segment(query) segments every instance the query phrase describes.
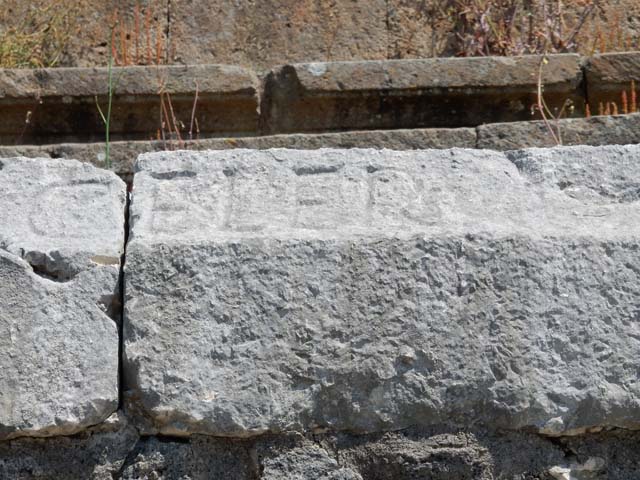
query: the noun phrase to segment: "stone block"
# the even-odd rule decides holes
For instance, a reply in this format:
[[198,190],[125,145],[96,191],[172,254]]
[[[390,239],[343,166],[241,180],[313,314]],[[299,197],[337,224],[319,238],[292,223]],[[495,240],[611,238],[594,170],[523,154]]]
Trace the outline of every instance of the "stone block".
[[[110,127],[111,139],[155,139],[164,122],[167,136],[173,122],[170,112],[172,108],[178,126],[185,125],[181,133],[188,136],[196,89],[198,93],[194,121],[198,121],[199,132],[203,135],[247,135],[256,133],[258,126],[258,80],[253,71],[234,66],[220,65],[195,65],[189,66],[147,67],[141,66],[117,67],[113,69],[114,94]],[[52,143],[68,141],[103,141],[105,128],[96,105],[96,96],[106,114],[109,83],[107,68],[92,68],[8,69],[0,71],[0,103],[3,113],[0,123],[0,142],[11,144],[22,143]],[[159,91],[167,92],[170,96],[164,98],[166,115],[162,117]]]
[[[608,145],[623,145],[640,143],[640,114],[610,116],[596,116],[589,118],[563,119],[553,123],[554,132],[559,127],[563,145],[589,145],[593,146]],[[555,141],[550,133],[546,124],[542,121],[522,122],[500,123],[481,125],[476,128],[477,134],[477,147],[482,149],[509,150],[533,147],[555,147]]]
[[118,403],[118,325],[120,314],[120,257],[123,252],[124,228],[125,184],[112,173],[73,161],[13,158],[0,159],[0,339],[0,440],[14,437],[73,434],[102,421],[116,410]]
[[587,93],[592,113],[597,113],[599,104],[609,102],[615,102],[620,113],[622,113],[623,107],[622,92],[626,91],[629,109],[631,105],[631,82],[635,81],[636,95],[640,92],[640,52],[627,52],[625,53],[614,53],[595,55],[589,58],[585,67],[585,74],[587,85]]
[[[517,57],[443,58],[412,60],[310,63],[287,65],[273,71],[267,78],[262,103],[263,133],[278,133],[334,131],[349,129],[367,129],[475,126],[482,123],[531,119],[531,107],[536,101],[538,69],[541,59],[537,56]],[[583,111],[584,100],[578,90],[582,77],[579,55],[551,55],[543,73],[545,99],[551,108],[559,107],[568,99],[572,100],[577,112]]]
[[639,147],[570,147],[508,153],[457,149],[404,152],[361,150],[176,152],[141,155],[135,179],[126,272],[124,351],[127,407],[145,432],[180,435],[203,434],[239,437],[288,431],[313,432],[325,431],[375,432],[445,423],[531,430],[547,435],[575,434],[605,427],[640,428],[640,390],[636,366],[640,345],[636,299],[640,291],[640,267],[637,256],[640,215],[637,202]]

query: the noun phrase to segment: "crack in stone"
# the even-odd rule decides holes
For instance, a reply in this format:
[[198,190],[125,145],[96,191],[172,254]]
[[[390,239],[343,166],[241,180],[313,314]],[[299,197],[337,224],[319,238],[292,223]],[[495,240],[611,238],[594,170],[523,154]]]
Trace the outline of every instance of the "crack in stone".
[[126,385],[123,362],[124,350],[123,330],[125,319],[125,283],[124,270],[126,259],[127,248],[130,232],[130,225],[129,216],[131,200],[131,193],[127,192],[125,197],[124,220],[124,225],[123,252],[120,259],[119,286],[119,315],[120,321],[118,324],[118,378],[119,382],[118,394],[119,404],[118,409],[122,409],[124,405],[124,393],[126,389]]

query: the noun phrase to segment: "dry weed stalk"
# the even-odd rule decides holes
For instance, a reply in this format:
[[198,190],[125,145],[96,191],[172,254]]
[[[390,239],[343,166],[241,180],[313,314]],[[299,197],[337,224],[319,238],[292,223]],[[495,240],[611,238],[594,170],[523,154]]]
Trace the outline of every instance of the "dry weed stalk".
[[545,126],[556,145],[562,145],[562,134],[559,120],[565,115],[568,110],[570,114],[574,109],[573,102],[569,99],[565,100],[560,110],[553,113],[548,106],[544,98],[543,92],[544,88],[543,81],[543,66],[548,63],[546,56],[543,56],[539,64],[537,82],[537,98],[536,103],[531,109],[533,115],[537,110],[540,114]]
[[[630,81],[629,91],[623,89],[620,94],[621,103],[619,107],[616,101],[599,102],[598,107],[598,116],[609,115],[629,114],[638,112],[637,94],[635,81]],[[586,108],[585,115],[587,118],[591,117],[591,112],[589,104],[586,104]]]
[[[166,78],[159,77],[159,88],[158,92],[160,103],[160,107],[159,112],[160,116],[159,121],[160,127],[157,131],[156,136],[156,140],[161,141],[165,150],[173,150],[186,147],[186,142],[181,132],[185,130],[186,126],[176,115],[171,95],[166,87]],[[198,121],[196,116],[197,106],[199,99],[199,87],[197,81],[195,84],[195,93],[192,107],[188,135],[188,140],[194,140],[194,126],[195,128],[195,140],[199,139],[200,131]]]
[[592,55],[596,53],[601,53],[625,51],[631,51],[637,46],[632,39],[631,34],[624,25],[622,16],[614,4],[610,6],[613,11],[605,23],[605,30],[603,30],[602,25],[598,24],[595,28],[595,33],[584,39],[586,44],[591,40],[592,44],[591,48],[585,51],[588,55]]
[[189,140],[193,140],[193,129],[195,123],[196,131],[196,139],[198,139],[200,132],[198,122],[196,116],[196,111],[199,93],[199,86],[197,80],[195,83],[195,90],[194,101],[193,103],[191,117],[189,133]]
[[[116,8],[113,13],[111,23],[116,26],[112,28],[111,41],[111,53],[116,66],[143,65],[160,65],[165,63],[166,57],[165,35],[163,31],[163,24],[153,13],[158,9],[151,5],[141,8],[137,2],[133,11],[133,26],[123,20]],[[141,55],[140,48],[142,42],[146,47],[146,55]]]

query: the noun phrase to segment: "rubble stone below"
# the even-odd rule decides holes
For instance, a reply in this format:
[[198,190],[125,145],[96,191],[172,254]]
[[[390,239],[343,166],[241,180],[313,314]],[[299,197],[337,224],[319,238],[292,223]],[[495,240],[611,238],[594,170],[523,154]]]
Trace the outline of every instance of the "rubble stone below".
[[638,432],[612,431],[575,437],[564,437],[553,440],[532,434],[478,430],[462,430],[440,427],[423,430],[417,429],[361,436],[342,434],[264,436],[247,440],[228,439],[195,435],[187,439],[171,437],[140,437],[122,414],[115,414],[104,424],[71,437],[22,438],[0,443],[0,478],[15,480],[138,480],[148,479],[165,480],[183,479],[204,480],[223,478],[227,480],[404,480],[423,478],[442,480],[542,479],[547,480],[637,480],[640,476],[640,460],[637,452]]

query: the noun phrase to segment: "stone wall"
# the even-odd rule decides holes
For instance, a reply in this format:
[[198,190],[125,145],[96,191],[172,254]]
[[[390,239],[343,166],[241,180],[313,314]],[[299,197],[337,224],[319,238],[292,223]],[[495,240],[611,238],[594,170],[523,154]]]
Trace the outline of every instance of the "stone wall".
[[638,381],[638,252],[640,146],[589,146],[505,151],[463,149],[398,151],[365,149],[184,151],[143,154],[136,161],[132,193],[115,174],[75,161],[15,158],[0,160],[0,358],[0,478],[23,479],[209,479],[483,479],[506,478],[575,479],[640,479],[640,385]]
[[[120,24],[129,35],[127,42],[133,56],[135,28],[134,14],[136,5],[151,13],[152,61],[155,61],[156,34],[160,33],[162,49],[160,57],[161,62],[186,65],[215,63],[234,64],[265,71],[276,65],[288,63],[369,60],[409,59],[456,55],[456,51],[451,49],[451,25],[433,18],[431,5],[444,3],[431,0],[126,0],[99,1],[95,0],[67,0],[59,3],[72,18],[73,35],[58,65],[86,67],[107,66],[110,29],[114,22],[114,13],[118,13]],[[636,0],[604,0],[599,2],[599,9],[582,29],[579,38],[582,53],[623,51],[637,48],[640,40],[640,6]],[[0,20],[7,25],[18,24],[25,18],[29,7],[44,9],[52,0],[0,0]],[[565,35],[577,25],[584,2],[578,1],[562,1]],[[146,60],[146,41],[144,14],[138,27],[142,53]],[[118,35],[115,42],[121,55],[121,40]],[[554,8],[557,2],[549,2],[549,8]]]
[[[547,125],[532,114],[532,105],[537,102],[539,56],[501,58],[439,59],[312,63],[284,65],[262,74],[239,66],[214,65],[117,68],[114,75],[116,85],[110,129],[111,157],[116,173],[130,182],[133,160],[140,152],[161,150],[190,149],[359,147],[406,149],[463,147],[505,150],[556,145]],[[75,158],[105,166],[105,128],[95,101],[106,107],[109,80],[106,69],[59,68],[42,70],[0,70],[0,157],[20,155],[26,156]],[[640,126],[632,105],[640,85],[639,54],[621,53],[586,58],[575,55],[551,55],[543,69],[544,97],[550,108],[558,110],[569,100],[572,105],[552,127],[559,129],[562,143],[570,145],[636,144],[640,142]],[[598,115],[600,106],[614,101],[619,115]],[[586,105],[590,105],[592,118],[586,118]],[[637,80],[635,96],[631,92],[632,82]],[[626,110],[621,93],[626,92]]]
[[[115,68],[113,73],[114,95],[110,131],[112,140],[155,140],[162,129],[169,137],[174,120],[183,139],[188,139],[190,131],[201,138],[254,136],[293,133],[322,133],[361,130],[473,127],[489,123],[533,120],[532,107],[537,101],[538,73],[542,57],[533,56],[312,63],[279,66],[264,74],[238,66],[212,65]],[[95,101],[106,109],[109,80],[107,68],[57,68],[53,69],[0,69],[0,100],[4,115],[0,123],[0,141],[5,144],[35,144],[104,140],[105,128]],[[595,116],[600,103],[616,102],[619,114],[624,112],[620,94],[626,89],[629,105],[631,101],[631,82],[638,79],[640,54],[628,53],[587,58],[569,54],[549,56],[541,77],[545,100],[551,110],[560,110],[567,101],[572,104],[562,117],[585,118],[587,103]],[[162,100],[167,113],[161,110]]]

